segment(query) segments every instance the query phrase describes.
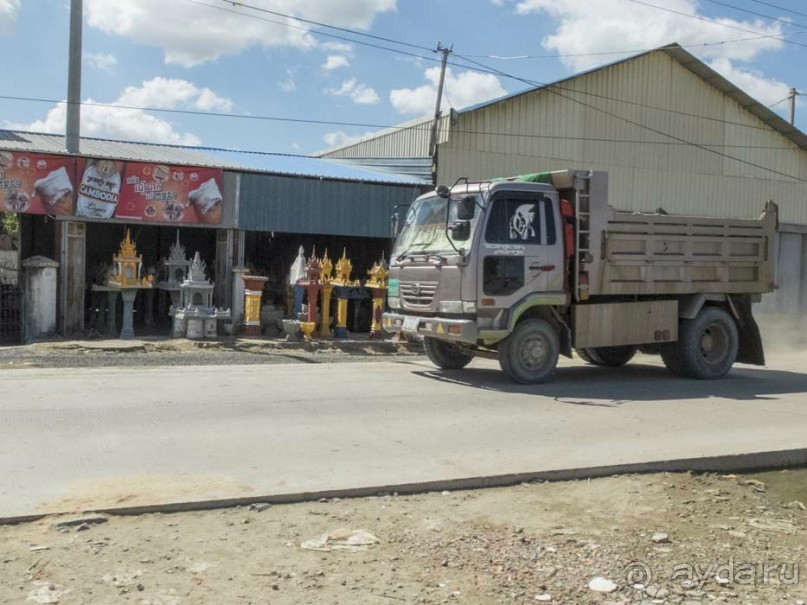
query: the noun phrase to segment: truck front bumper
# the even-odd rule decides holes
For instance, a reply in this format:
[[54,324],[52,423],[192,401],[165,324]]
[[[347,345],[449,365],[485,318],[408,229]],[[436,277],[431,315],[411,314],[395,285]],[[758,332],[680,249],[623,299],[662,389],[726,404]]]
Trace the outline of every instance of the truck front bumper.
[[476,344],[478,339],[478,328],[475,321],[468,319],[449,319],[438,317],[422,317],[397,313],[388,312],[383,314],[382,324],[385,331],[392,333],[403,332],[407,334],[416,334],[426,337],[432,337],[453,342],[460,342],[468,344]]

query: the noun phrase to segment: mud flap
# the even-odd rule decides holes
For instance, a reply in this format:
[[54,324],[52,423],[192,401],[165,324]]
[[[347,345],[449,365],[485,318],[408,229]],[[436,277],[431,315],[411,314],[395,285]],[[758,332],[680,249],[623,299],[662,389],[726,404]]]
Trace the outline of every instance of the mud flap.
[[749,296],[730,297],[733,309],[736,311],[739,330],[739,337],[737,361],[743,363],[761,366],[765,365],[765,357],[759,328],[752,314],[752,304]]

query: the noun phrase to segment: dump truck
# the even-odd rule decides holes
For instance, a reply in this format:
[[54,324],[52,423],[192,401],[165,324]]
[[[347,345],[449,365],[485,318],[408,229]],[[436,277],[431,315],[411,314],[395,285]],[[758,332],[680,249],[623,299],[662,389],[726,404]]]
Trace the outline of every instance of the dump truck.
[[442,369],[462,370],[474,357],[494,358],[514,381],[527,384],[544,382],[554,373],[560,354],[572,358],[574,351],[589,364],[614,367],[628,363],[638,351],[659,355],[670,372],[685,377],[710,380],[724,376],[736,362],[764,365],[764,354],[759,329],[752,314],[752,304],[775,288],[775,256],[772,251],[779,220],[776,203],[769,201],[757,219],[715,218],[666,214],[662,208],[647,213],[615,210],[608,202],[608,173],[588,170],[561,170],[479,182],[461,179],[451,187],[442,186],[416,199],[401,220],[394,214],[395,242],[390,261],[388,307],[381,320],[385,331],[422,338],[427,357]]

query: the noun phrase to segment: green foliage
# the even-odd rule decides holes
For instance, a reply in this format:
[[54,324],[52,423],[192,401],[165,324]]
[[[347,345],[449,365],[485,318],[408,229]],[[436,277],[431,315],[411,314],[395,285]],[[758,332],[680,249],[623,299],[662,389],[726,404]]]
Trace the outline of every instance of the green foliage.
[[6,212],[4,213],[0,213],[0,231],[5,232],[13,238],[15,242],[19,242],[20,232],[20,219],[18,214],[13,212]]

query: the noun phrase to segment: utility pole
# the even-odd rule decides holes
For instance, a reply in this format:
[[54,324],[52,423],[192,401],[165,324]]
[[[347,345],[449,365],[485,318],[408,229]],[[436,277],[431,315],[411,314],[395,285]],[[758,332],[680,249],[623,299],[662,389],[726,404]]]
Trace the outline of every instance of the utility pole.
[[452,47],[443,47],[439,42],[435,52],[442,53],[441,70],[437,93],[435,112],[430,135],[429,148],[429,157],[431,157],[433,162],[433,172],[436,176],[436,169],[434,162],[436,155],[438,132],[441,116],[441,103],[448,58],[452,51]]
[[806,95],[802,92],[798,92],[796,88],[791,88],[789,96],[790,106],[790,124],[793,125],[795,124],[795,119],[796,97]]
[[73,154],[79,154],[80,127],[81,97],[82,36],[83,10],[83,0],[71,0],[70,21],[68,80],[66,130],[66,151]]

